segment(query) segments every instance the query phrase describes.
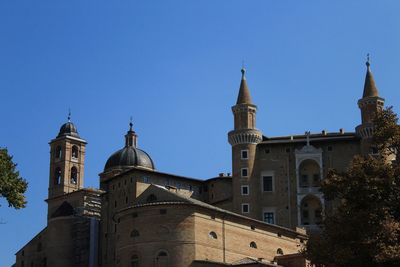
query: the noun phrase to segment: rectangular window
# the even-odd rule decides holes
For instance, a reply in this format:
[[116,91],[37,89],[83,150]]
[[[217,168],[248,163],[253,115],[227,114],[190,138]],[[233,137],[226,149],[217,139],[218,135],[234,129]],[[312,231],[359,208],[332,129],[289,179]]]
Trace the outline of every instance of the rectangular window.
[[249,213],[249,208],[250,210],[249,206],[250,208],[249,204],[245,203],[246,204],[242,204],[242,213]]
[[248,159],[248,150],[241,150],[241,159],[243,160]]
[[244,177],[248,177],[248,168],[242,168],[241,171],[241,176]]
[[263,178],[263,191],[266,192],[272,192],[273,190],[273,177],[271,176],[265,176],[261,177]]
[[264,222],[266,222],[271,224],[275,224],[274,215],[274,213],[272,212],[264,212]]
[[149,177],[145,176],[143,178],[143,182],[145,183],[149,183],[149,179],[150,181]]
[[244,195],[249,195],[249,186],[247,185],[242,185],[241,188],[241,194]]

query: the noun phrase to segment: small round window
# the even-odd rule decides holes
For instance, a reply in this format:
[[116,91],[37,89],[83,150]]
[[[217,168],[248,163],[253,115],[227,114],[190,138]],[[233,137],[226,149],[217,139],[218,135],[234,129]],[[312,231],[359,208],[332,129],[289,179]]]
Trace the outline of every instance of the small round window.
[[217,239],[217,234],[213,231],[212,230],[209,234],[209,237],[213,239]]
[[250,243],[250,247],[253,248],[257,249],[255,248],[257,248],[257,245],[254,241]]

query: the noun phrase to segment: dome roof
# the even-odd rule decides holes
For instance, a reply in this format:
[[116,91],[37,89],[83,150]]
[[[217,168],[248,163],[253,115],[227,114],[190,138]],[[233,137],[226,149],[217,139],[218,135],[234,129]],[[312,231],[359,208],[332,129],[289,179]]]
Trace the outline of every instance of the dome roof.
[[80,138],[76,127],[72,122],[69,121],[67,122],[61,126],[59,133],[57,137],[66,136],[71,136]]
[[104,172],[114,168],[122,169],[120,168],[139,167],[143,167],[153,169],[155,169],[154,164],[152,160],[148,154],[144,151],[133,146],[127,146],[119,150],[110,156],[105,165]]
[[144,151],[138,148],[137,147],[137,137],[136,133],[132,129],[132,123],[130,123],[130,128],[125,137],[125,147],[119,150],[110,156],[107,161],[104,168],[104,172],[114,169],[123,169],[133,167],[142,167],[151,169],[155,170],[154,164],[152,160],[148,154]]

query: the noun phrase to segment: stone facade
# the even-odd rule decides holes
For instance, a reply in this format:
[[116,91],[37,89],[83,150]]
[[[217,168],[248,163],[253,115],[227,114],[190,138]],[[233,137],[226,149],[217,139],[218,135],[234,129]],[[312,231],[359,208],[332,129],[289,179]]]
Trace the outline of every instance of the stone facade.
[[368,61],[363,96],[357,103],[361,111],[361,124],[355,127],[355,132],[345,132],[342,128],[337,132],[329,133],[325,131],[318,133],[307,132],[302,135],[271,137],[263,135],[255,126],[257,106],[252,102],[244,71],[242,69],[242,78],[237,103],[232,108],[234,119],[234,130],[228,133],[228,140],[232,147],[232,187],[233,211],[256,219],[290,228],[301,227],[311,231],[318,229],[325,213],[329,211],[335,203],[325,203],[323,196],[320,192],[320,183],[326,176],[330,168],[340,171],[345,170],[355,155],[364,155],[374,153],[375,148],[370,145],[373,131],[373,117],[383,109],[384,99],[379,96],[370,68]]
[[326,203],[319,190],[321,181],[326,177],[329,169],[345,170],[355,155],[374,153],[375,149],[371,145],[373,116],[383,108],[384,99],[379,96],[368,62],[363,97],[357,102],[361,110],[362,123],[352,132],[341,131],[333,133],[322,132],[288,136],[268,137],[255,127],[257,107],[252,101],[243,68],[237,103],[232,108],[234,119],[233,130],[228,133],[228,140],[232,148],[232,174],[220,174],[216,177],[202,180],[157,171],[149,154],[137,147],[137,136],[131,125],[125,137],[125,146],[110,156],[100,177],[100,189],[84,188],[84,162],[86,141],[79,136],[76,127],[70,120],[62,126],[57,137],[50,142],[50,166],[48,208],[48,223],[44,229],[16,253],[16,266],[98,266],[109,267],[118,266],[145,267],[170,266],[178,267],[217,266],[269,266],[304,267],[309,264],[298,252],[307,238],[306,231],[317,230],[324,214],[332,209],[334,203]]

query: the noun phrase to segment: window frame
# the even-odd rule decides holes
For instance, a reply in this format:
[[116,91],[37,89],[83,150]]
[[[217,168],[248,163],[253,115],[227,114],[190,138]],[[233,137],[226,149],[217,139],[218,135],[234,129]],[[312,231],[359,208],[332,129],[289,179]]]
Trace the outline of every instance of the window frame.
[[57,147],[56,145],[55,152],[55,159],[60,160],[62,159],[63,150],[61,146],[59,144]]
[[78,146],[74,144],[73,146],[72,144],[71,151],[71,160],[77,160],[79,159],[79,155],[80,153],[79,148]]
[[[248,178],[249,177],[248,168],[241,168],[241,177],[244,178]],[[246,175],[244,175],[244,170],[246,173]]]
[[[241,211],[243,214],[247,214],[250,213],[250,204],[248,203],[242,203],[241,206]],[[247,205],[247,211],[244,211],[244,207],[246,207]]]
[[76,166],[72,166],[70,170],[70,184],[72,184],[77,185],[78,183],[78,178],[79,174],[78,169]]
[[[249,150],[247,149],[243,149],[245,150],[241,150],[240,154],[241,158],[241,160],[247,160],[249,159],[248,155],[249,157]],[[246,156],[245,158],[244,156],[244,152]]]
[[130,266],[132,267],[136,267],[140,266],[140,257],[136,254],[135,254],[131,256],[130,261]]
[[61,180],[63,179],[62,175],[62,171],[60,167],[56,167],[54,171],[54,185],[61,185],[63,181]]
[[[264,210],[263,213],[263,222],[265,222],[271,224],[276,224],[275,212],[271,210]],[[266,220],[266,214],[272,215],[272,222],[271,222],[268,220]]]
[[[261,177],[262,186],[261,189],[263,193],[270,193],[275,191],[274,184],[274,175],[270,174],[263,174]],[[263,179],[268,177],[272,178],[271,179],[271,190],[265,190],[265,179]]]
[[[241,185],[241,194],[242,196],[246,195],[246,196],[250,194],[249,189],[249,185]],[[245,188],[247,188],[247,193],[244,193],[243,190]]]

